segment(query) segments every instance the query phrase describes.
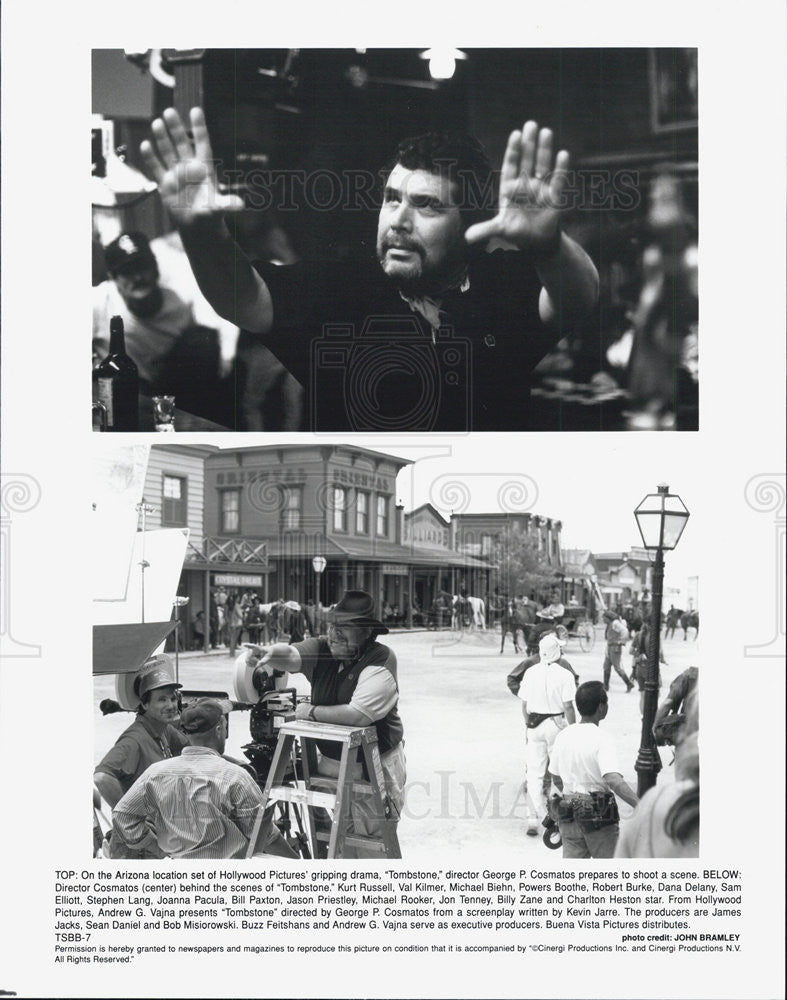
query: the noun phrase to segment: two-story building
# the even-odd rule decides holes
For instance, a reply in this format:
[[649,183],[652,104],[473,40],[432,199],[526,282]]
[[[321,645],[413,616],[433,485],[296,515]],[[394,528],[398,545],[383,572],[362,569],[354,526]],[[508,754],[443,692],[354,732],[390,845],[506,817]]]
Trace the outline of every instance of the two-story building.
[[144,496],[152,508],[146,527],[179,526],[190,528],[190,539],[178,593],[190,600],[181,613],[185,638],[194,642],[193,623],[200,611],[206,618],[211,596],[221,586],[228,592],[254,591],[264,603],[282,598],[295,601],[320,600],[324,606],[337,602],[348,587],[368,590],[381,608],[398,606],[407,620],[412,602],[426,611],[440,590],[456,593],[463,582],[469,582],[472,593],[485,593],[488,563],[453,549],[445,520],[433,511],[441,523],[439,538],[415,511],[417,528],[396,499],[396,478],[408,460],[353,445],[318,444],[228,448],[155,445],[150,452]]
[[[407,575],[405,550],[401,544],[401,513],[396,504],[396,477],[408,460],[353,446],[315,444],[253,447],[222,450],[206,460],[205,531],[233,551],[237,545],[261,546],[265,556],[257,566],[263,577],[260,595],[265,602],[281,598],[302,601],[319,598],[324,605],[336,602],[347,587],[365,589],[380,599],[396,588],[387,577]],[[313,562],[316,556],[325,560],[325,568],[317,575]]]
[[469,595],[485,598],[488,592],[492,564],[479,553],[456,550],[454,543],[454,519],[448,520],[429,502],[404,515],[403,540],[413,554],[417,553],[419,561],[413,572],[413,591],[418,608],[429,609],[440,593],[454,595],[464,591]]
[[[453,515],[451,522],[451,544],[456,551],[487,561],[490,565],[489,587],[483,594],[488,594],[499,585],[496,564],[504,540],[509,532],[519,532],[534,539],[540,562],[554,573],[556,590],[560,591],[562,572],[561,537],[562,524],[560,520],[528,512],[494,512],[490,513],[462,513]],[[547,594],[535,596],[547,598]]]
[[562,549],[562,600],[567,606],[572,604],[585,607],[590,617],[595,620],[601,607],[605,602],[598,587],[598,580],[594,557],[591,551],[586,549]]
[[621,607],[629,603],[642,601],[648,599],[652,585],[652,557],[644,548],[633,547],[627,551],[615,552],[594,553],[593,560],[598,579],[598,585],[608,607]]

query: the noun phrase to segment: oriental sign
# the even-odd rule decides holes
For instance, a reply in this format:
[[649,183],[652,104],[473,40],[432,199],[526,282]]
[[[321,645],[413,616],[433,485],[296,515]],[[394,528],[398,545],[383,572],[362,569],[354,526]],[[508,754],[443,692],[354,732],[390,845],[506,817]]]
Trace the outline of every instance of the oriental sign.
[[392,493],[392,482],[389,478],[362,471],[345,469],[331,469],[333,480],[337,484],[373,489],[384,492]]
[[301,483],[306,479],[306,471],[302,468],[293,468],[278,467],[270,469],[252,469],[223,472],[219,472],[216,477],[217,486],[231,486],[262,482]]

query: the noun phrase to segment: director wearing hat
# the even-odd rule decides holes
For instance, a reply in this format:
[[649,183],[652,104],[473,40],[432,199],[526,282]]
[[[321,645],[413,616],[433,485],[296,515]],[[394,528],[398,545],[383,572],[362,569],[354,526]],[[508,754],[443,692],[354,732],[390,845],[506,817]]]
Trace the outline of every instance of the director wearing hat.
[[[259,671],[301,672],[311,683],[311,704],[298,705],[296,716],[317,722],[348,726],[375,726],[387,794],[393,815],[399,817],[403,805],[406,774],[402,724],[398,711],[398,688],[396,658],[392,650],[375,639],[389,631],[376,616],[372,596],[363,591],[350,589],[326,614],[328,625],[327,636],[309,639],[290,645],[278,643],[264,649],[259,647],[242,654],[248,666],[256,664]],[[352,816],[355,833],[374,837],[380,830],[371,800],[367,803],[356,796]],[[341,744],[329,741],[318,741],[321,757],[319,773],[338,778]]]
[[151,764],[180,754],[183,747],[188,745],[188,739],[174,727],[180,717],[177,690],[182,686],[175,682],[170,657],[163,653],[148,659],[140,672],[138,688],[139,704],[135,721],[123,732],[95,769],[94,782],[106,802],[113,808],[136,780]]

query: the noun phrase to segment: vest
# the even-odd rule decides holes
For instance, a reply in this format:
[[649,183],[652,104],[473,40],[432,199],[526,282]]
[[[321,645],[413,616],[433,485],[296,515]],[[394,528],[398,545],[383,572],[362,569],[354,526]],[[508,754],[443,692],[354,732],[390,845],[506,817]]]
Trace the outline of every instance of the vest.
[[[321,642],[321,652],[314,669],[311,681],[311,701],[314,706],[350,704],[361,672],[366,666],[383,666],[391,673],[398,688],[395,658],[388,647],[371,639],[350,667],[339,672],[339,662],[331,657],[327,643]],[[377,733],[379,751],[382,755],[399,744],[403,737],[403,727],[398,712],[398,705],[394,706],[384,718],[373,723]],[[318,747],[323,755],[336,760],[340,759],[342,746],[336,742],[318,740]]]

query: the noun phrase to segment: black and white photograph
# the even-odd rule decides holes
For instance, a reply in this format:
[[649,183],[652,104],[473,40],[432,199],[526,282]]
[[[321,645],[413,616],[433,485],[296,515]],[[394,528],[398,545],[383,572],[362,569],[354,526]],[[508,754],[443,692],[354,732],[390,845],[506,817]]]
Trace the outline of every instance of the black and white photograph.
[[782,1000],[784,988],[785,569],[787,10],[770,0],[740,8],[671,0],[650,7],[611,0],[533,6],[284,4],[87,0],[78,7],[9,0],[0,7],[2,143],[0,147],[0,791],[3,807],[0,907],[0,996],[246,998]]
[[[191,859],[265,856],[434,860],[447,852],[550,858],[547,848],[573,858],[699,856],[699,573],[690,536],[678,565],[671,562],[691,518],[685,501],[663,484],[640,497],[624,476],[603,520],[539,475],[497,472],[480,445],[467,441],[452,459],[404,457],[364,446],[322,443],[234,447],[162,445],[101,448],[93,482],[97,537],[106,540],[94,576],[95,843],[98,857]],[[543,508],[541,497],[557,497],[558,508]],[[588,817],[566,820],[570,806]],[[562,742],[566,764],[555,763]]]
[[[171,422],[181,430],[420,432],[697,430],[699,415],[697,49],[567,48],[427,49],[203,49],[95,50],[92,55],[93,376],[95,429],[146,430]],[[131,402],[112,403],[118,382]],[[677,100],[692,95],[693,119]],[[116,314],[124,329],[110,330]]]

